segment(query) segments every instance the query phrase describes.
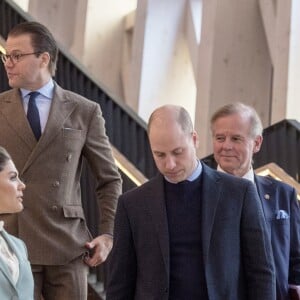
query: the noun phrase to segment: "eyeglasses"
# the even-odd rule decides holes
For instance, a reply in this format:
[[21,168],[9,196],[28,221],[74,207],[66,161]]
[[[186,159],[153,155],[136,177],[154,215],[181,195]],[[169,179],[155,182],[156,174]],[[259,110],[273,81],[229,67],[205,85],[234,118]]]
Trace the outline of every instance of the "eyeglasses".
[[42,53],[40,52],[33,52],[31,53],[19,53],[5,54],[1,53],[1,59],[3,63],[6,63],[9,59],[11,63],[14,64],[18,63],[22,57],[30,55],[39,55]]

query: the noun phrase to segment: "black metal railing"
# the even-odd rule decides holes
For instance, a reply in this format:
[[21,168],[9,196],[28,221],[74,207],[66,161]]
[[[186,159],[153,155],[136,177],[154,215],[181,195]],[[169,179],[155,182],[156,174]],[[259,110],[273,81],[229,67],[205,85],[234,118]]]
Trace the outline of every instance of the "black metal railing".
[[[261,149],[254,157],[254,169],[267,164],[271,162],[275,162],[279,166],[287,173],[297,181],[300,182],[300,123],[295,120],[284,120],[264,129],[263,136],[264,138]],[[202,159],[205,163],[214,168],[217,166],[212,154]]]

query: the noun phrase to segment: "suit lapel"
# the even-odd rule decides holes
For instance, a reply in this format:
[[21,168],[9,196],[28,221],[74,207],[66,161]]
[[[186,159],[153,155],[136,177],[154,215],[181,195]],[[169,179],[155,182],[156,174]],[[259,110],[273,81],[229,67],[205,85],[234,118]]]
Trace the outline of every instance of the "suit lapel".
[[265,177],[255,175],[255,181],[260,199],[262,204],[266,220],[271,220],[274,218],[274,214],[276,210],[276,205],[277,201],[274,201],[274,197],[273,192],[274,194],[274,190],[272,187],[272,182]]
[[145,198],[145,202],[147,206],[154,221],[154,228],[155,228],[162,254],[167,274],[169,275],[169,244],[168,225],[166,209],[165,200],[164,189],[163,176],[159,174],[152,182],[152,184],[148,191]]
[[16,289],[16,286],[12,280],[12,277],[9,271],[8,267],[6,263],[2,258],[1,256],[0,259],[0,270],[4,275],[12,286]]
[[[9,282],[10,282],[14,289],[16,289],[16,286],[13,281],[6,262],[0,256],[0,269],[2,273],[6,276]],[[19,256],[16,252],[16,250],[14,246],[11,242],[9,237],[5,231],[1,231],[1,233],[0,233],[3,237],[7,243],[10,249],[15,253],[18,258],[18,259],[20,263],[20,259]]]
[[[77,106],[77,102],[70,98],[70,94],[65,92],[62,88],[55,84],[55,90],[47,123],[44,131],[38,143],[37,142],[31,129],[24,111],[20,94],[18,89],[14,89],[6,93],[1,102],[0,103],[0,113],[6,118],[8,123],[22,142],[24,142],[28,148],[29,152],[31,153],[28,159],[20,173],[23,173],[31,164],[36,158],[47,146],[54,139],[57,134],[61,133],[62,128],[65,121],[75,108]],[[7,118],[7,116],[15,116],[19,116],[15,118]]]
[[[0,110],[2,113],[4,118],[6,118],[7,122],[14,131],[16,135],[21,140],[26,144],[30,151],[33,151],[34,147],[36,146],[37,142],[31,129],[26,116],[23,106],[21,97],[18,89],[14,89],[9,92],[7,92],[3,99],[0,103]],[[14,118],[10,117],[12,116],[17,116]],[[9,118],[6,116],[10,116]]]
[[66,94],[62,88],[55,84],[55,89],[50,111],[48,119],[46,125],[45,129],[37,145],[34,149],[26,163],[22,171],[23,172],[28,168],[38,155],[42,153],[43,151],[52,141],[58,134],[62,134],[63,125],[65,121],[73,111],[77,105],[77,102],[72,100],[68,94]]
[[203,178],[202,197],[201,196],[202,206],[202,242],[204,261],[205,265],[208,257],[210,243],[211,237],[215,216],[216,211],[220,197],[222,186],[221,180],[217,172],[213,172],[209,168],[202,164],[203,168],[202,174]]

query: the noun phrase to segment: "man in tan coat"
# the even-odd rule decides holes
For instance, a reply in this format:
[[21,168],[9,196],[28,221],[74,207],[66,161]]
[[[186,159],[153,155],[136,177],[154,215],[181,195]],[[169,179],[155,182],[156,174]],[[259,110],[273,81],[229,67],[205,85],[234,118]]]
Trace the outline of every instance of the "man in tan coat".
[[[26,22],[18,25],[9,32],[6,44],[6,53],[2,58],[12,90],[0,94],[0,144],[9,151],[27,187],[24,197],[24,211],[17,216],[7,215],[5,221],[7,230],[23,239],[27,245],[35,281],[35,299],[40,299],[41,294],[45,299],[66,300],[87,299],[87,276],[88,266],[96,266],[104,262],[112,247],[113,222],[117,200],[121,192],[121,180],[113,159],[109,142],[105,132],[104,122],[99,105],[76,94],[63,89],[52,80],[56,67],[58,49],[55,40],[47,28],[36,22]],[[93,239],[87,229],[81,200],[80,179],[83,157],[87,160],[97,180],[96,192],[100,211],[100,224],[101,235]],[[91,255],[83,260],[83,255],[90,249]]]

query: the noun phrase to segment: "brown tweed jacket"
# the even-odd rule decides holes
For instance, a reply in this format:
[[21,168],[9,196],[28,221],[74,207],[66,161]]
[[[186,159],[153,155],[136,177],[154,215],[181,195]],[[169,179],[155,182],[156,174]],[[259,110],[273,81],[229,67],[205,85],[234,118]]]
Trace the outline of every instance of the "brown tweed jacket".
[[24,210],[20,214],[8,215],[4,216],[7,231],[21,238],[27,245],[31,264],[54,265],[64,264],[84,252],[84,244],[92,238],[87,227],[81,201],[80,179],[83,157],[87,160],[97,180],[96,192],[100,211],[100,228],[102,233],[112,233],[114,217],[118,197],[121,192],[121,179],[113,159],[109,142],[105,132],[104,122],[99,105],[76,94],[63,89],[56,84],[48,120],[44,131],[38,143],[32,132],[24,111],[19,90],[13,89],[0,94],[0,145],[4,147],[9,151],[22,178],[27,186],[24,195]]

